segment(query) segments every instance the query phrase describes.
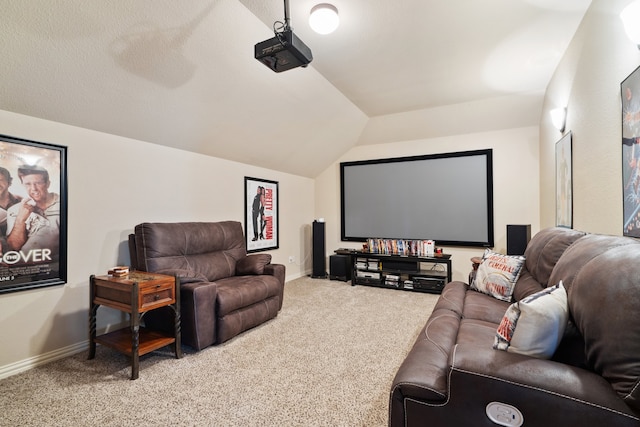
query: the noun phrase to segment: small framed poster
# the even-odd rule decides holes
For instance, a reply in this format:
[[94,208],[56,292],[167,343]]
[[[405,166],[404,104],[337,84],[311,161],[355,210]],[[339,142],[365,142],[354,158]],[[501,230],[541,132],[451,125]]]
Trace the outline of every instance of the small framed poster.
[[572,200],[572,135],[570,131],[558,141],[555,148],[556,162],[556,225],[562,227],[572,228],[572,209],[573,205]]
[[67,190],[66,147],[0,135],[0,293],[18,291],[62,284],[66,283],[67,267]]
[[245,177],[245,235],[247,252],[255,252],[276,249],[279,247],[279,225],[278,218],[279,214],[278,205],[278,182],[249,177]]

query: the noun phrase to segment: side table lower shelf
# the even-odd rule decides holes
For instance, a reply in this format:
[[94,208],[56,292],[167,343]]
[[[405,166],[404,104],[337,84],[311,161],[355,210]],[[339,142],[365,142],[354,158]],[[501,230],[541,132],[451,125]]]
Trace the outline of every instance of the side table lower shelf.
[[[139,331],[139,340],[138,355],[141,356],[164,347],[175,343],[175,337],[156,331],[149,330],[145,328],[141,327]],[[133,335],[129,328],[125,328],[95,337],[95,342],[114,349],[129,356],[133,356],[132,343]]]

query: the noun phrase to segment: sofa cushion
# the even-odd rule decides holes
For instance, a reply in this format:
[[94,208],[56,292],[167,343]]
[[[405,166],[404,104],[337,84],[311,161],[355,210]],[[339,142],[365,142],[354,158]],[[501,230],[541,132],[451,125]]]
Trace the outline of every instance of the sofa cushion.
[[521,256],[512,256],[499,254],[487,249],[483,255],[482,261],[478,268],[476,275],[471,285],[471,288],[478,291],[492,296],[500,300],[507,301],[511,301],[514,286],[520,274],[524,264],[525,258]]
[[535,279],[528,270],[525,262],[519,278],[514,287],[513,296],[514,301],[518,301],[545,288],[542,284]]
[[498,324],[500,323],[506,310],[510,304],[509,302],[494,298],[486,294],[474,291],[468,291],[464,299],[463,318],[483,321],[491,323],[494,325],[494,335]]
[[270,263],[272,258],[271,254],[255,254],[253,255],[249,255],[245,257],[240,259],[236,264],[236,275],[259,275],[264,274],[264,267]]
[[568,319],[567,295],[561,281],[558,285],[544,289],[513,304],[508,308],[499,326],[496,334],[493,348],[535,357],[550,358],[556,350],[563,336]]
[[519,301],[526,297],[539,291],[548,286],[548,283],[556,284],[558,282],[549,282],[549,278],[556,263],[567,247],[586,234],[583,232],[560,227],[550,227],[539,232],[530,240],[524,253],[526,260],[520,276],[514,288],[513,297],[515,301]]
[[218,286],[217,290],[216,313],[217,317],[221,318],[230,313],[236,310],[247,307],[258,302],[263,302],[271,297],[279,297],[281,290],[281,284],[275,276],[261,275],[259,276],[235,276],[223,279],[216,282]]

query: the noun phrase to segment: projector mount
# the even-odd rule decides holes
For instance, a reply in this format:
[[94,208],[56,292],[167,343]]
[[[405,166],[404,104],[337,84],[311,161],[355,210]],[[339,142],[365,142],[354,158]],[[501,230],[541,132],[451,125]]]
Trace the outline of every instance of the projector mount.
[[313,60],[311,51],[293,32],[290,24],[289,11],[289,0],[284,0],[284,11],[285,15],[284,22],[278,21],[274,22],[273,27],[275,37],[256,44],[255,47],[255,58],[277,73],[298,67],[305,67]]
[[[291,31],[292,29],[290,25],[290,13],[289,2],[288,0],[284,0],[284,24],[280,21],[276,21],[273,25],[274,33],[277,36],[279,32],[287,31]],[[281,24],[280,28],[276,28],[276,24]]]

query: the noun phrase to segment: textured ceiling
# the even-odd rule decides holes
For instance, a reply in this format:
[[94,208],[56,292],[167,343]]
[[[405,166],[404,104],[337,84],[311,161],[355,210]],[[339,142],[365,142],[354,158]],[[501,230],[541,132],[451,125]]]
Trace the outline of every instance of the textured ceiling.
[[275,74],[253,58],[253,45],[272,36],[272,22],[284,19],[284,2],[279,0],[123,0],[97,1],[0,0],[3,24],[0,28],[0,109],[305,176],[314,177],[354,145],[477,131],[538,124],[544,89],[591,0],[418,0],[395,2],[376,0],[334,0],[342,18],[339,29],[331,35],[317,35],[308,28],[307,16],[315,1],[291,0],[291,22],[294,32],[312,49],[314,58],[311,66]]

